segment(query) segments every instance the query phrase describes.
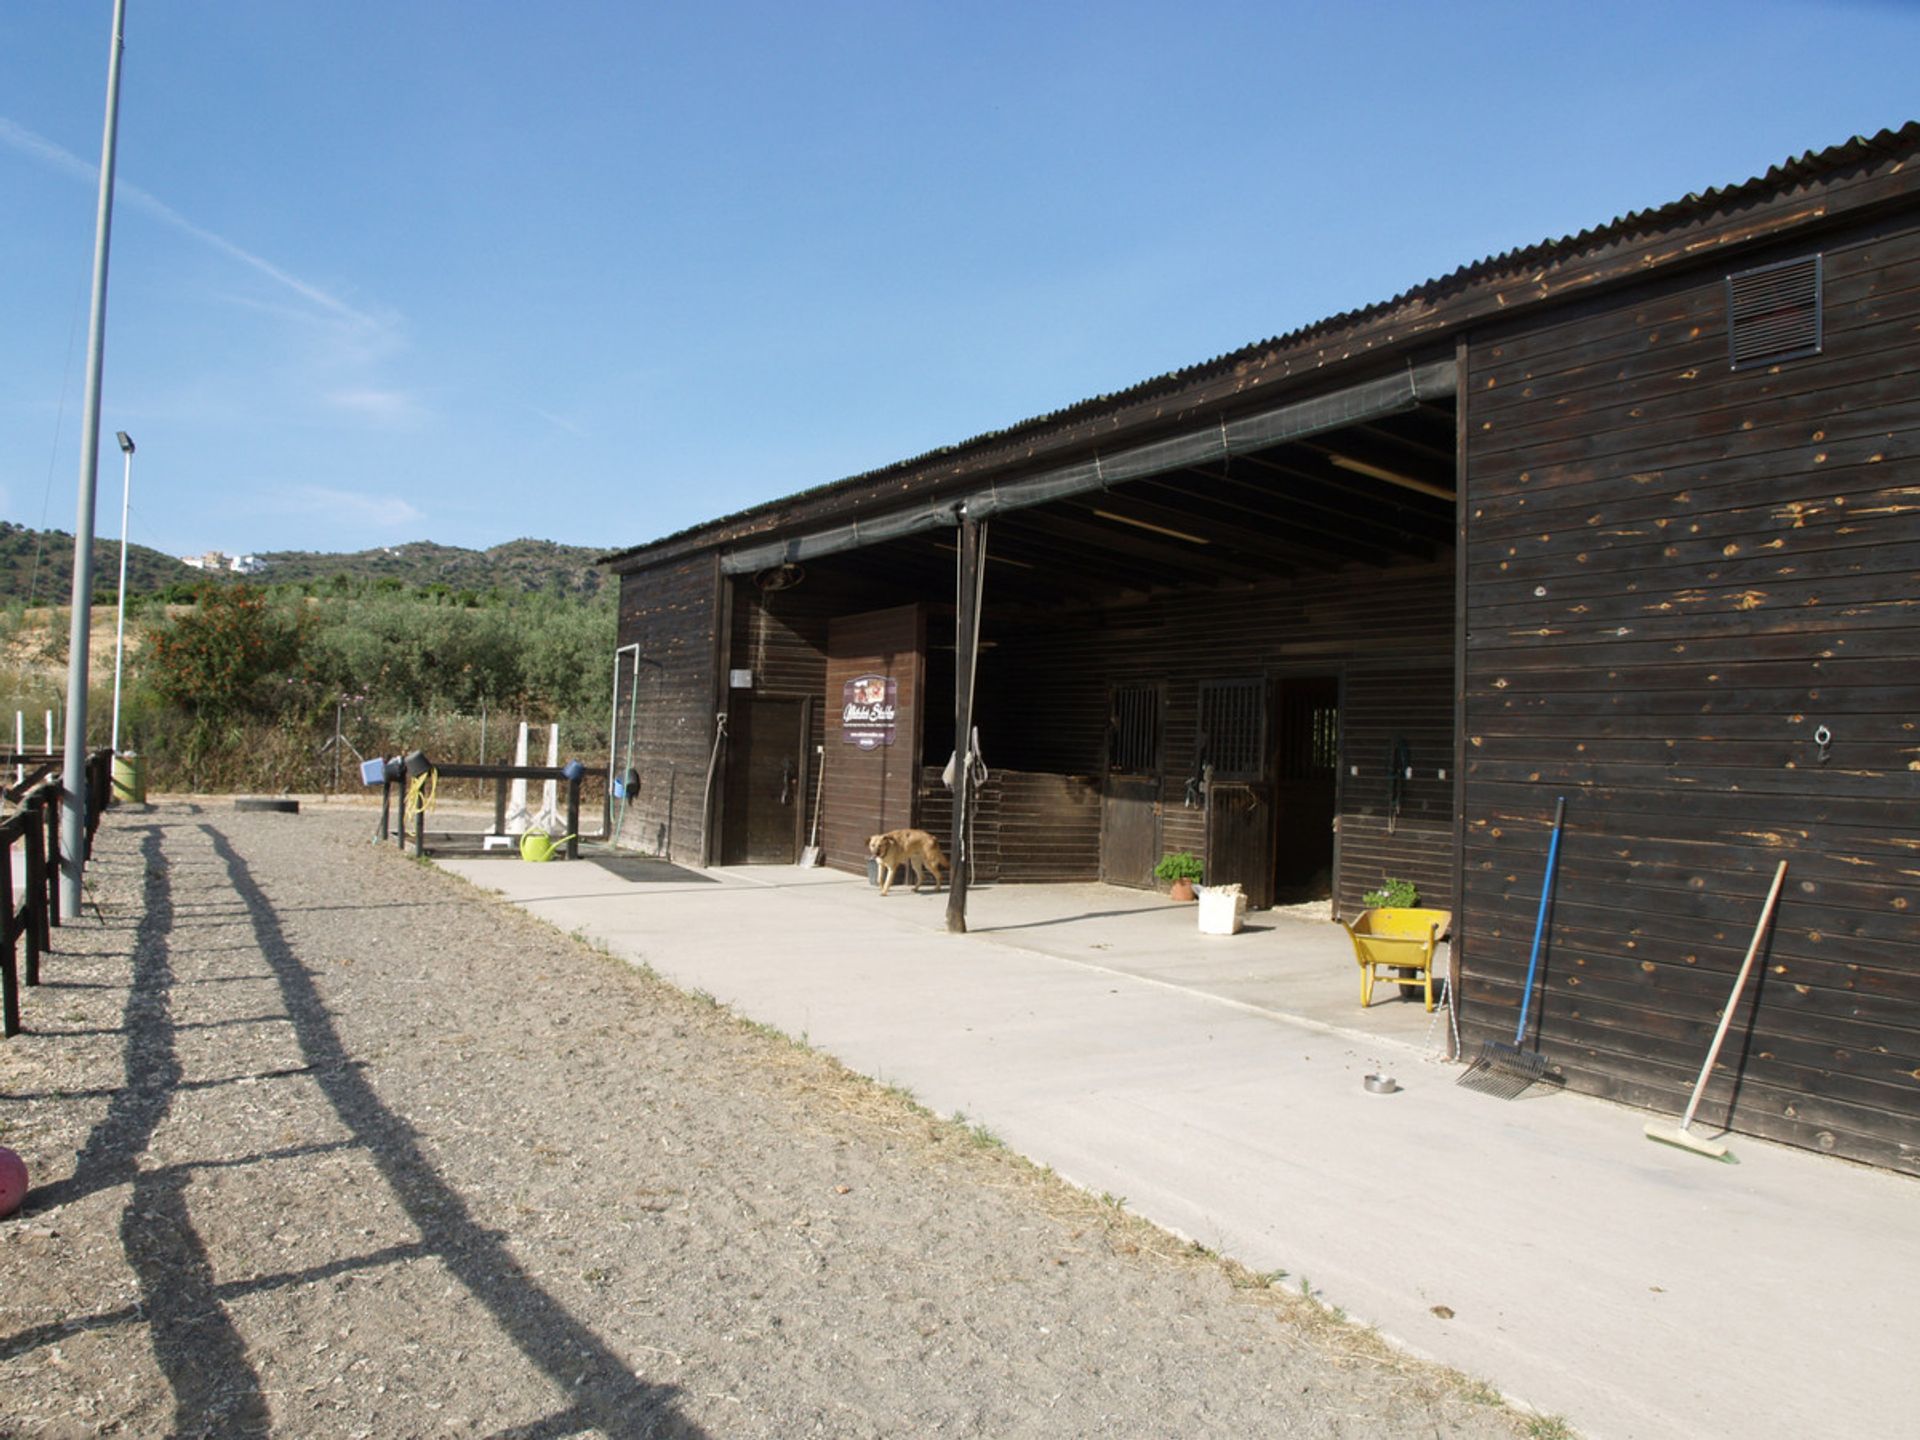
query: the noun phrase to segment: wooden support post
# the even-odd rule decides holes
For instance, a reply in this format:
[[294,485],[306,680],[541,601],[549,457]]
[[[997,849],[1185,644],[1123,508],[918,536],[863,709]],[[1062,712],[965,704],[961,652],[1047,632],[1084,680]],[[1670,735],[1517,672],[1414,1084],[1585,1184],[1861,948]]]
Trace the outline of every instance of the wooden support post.
[[717,863],[723,851],[725,806],[723,798],[716,803],[715,796],[725,794],[725,768],[731,758],[722,747],[723,718],[731,703],[730,668],[735,585],[731,577],[726,574],[717,551],[714,556],[715,601],[713,647],[711,653],[715,729],[702,808],[699,864],[704,869]]
[[27,844],[27,869],[23,891],[21,911],[15,916],[13,923],[16,930],[24,932],[26,940],[25,982],[32,987],[40,983],[40,960],[49,940],[46,918],[45,885],[36,891],[35,854],[32,826],[24,834]]
[[63,788],[54,783],[54,788],[47,794],[40,812],[42,834],[41,845],[41,861],[42,883],[46,899],[42,914],[47,930],[43,931],[47,946],[51,946],[50,927],[60,925],[59,885],[60,867],[52,861],[60,855]]
[[0,836],[0,894],[5,896],[4,939],[4,953],[0,955],[0,1033],[9,1038],[20,1031],[19,981],[16,966],[19,912],[13,899],[12,874],[12,836]]
[[972,796],[971,761],[974,677],[978,658],[980,583],[983,560],[983,532],[980,523],[963,515],[958,538],[955,669],[955,751],[958,757],[953,806],[953,827],[949,854],[952,862],[946,922],[949,933],[965,933],[968,874],[971,863],[969,827]]
[[1469,407],[1468,378],[1470,349],[1464,337],[1456,345],[1455,496],[1455,575],[1452,786],[1452,860],[1450,870],[1452,918],[1448,949],[1447,1002],[1453,1024],[1446,1028],[1447,1059],[1460,1060],[1459,1030],[1464,941],[1468,930],[1465,851],[1466,839],[1467,690],[1469,655],[1467,645],[1469,530],[1468,472],[1469,450]]
[[89,771],[92,796],[89,805],[86,856],[91,861],[93,841],[101,820],[112,798],[111,784],[113,752],[109,750],[98,750],[91,755]]
[[30,813],[24,834],[27,866],[23,898],[26,905],[29,939],[25,972],[26,983],[31,986],[39,984],[39,962],[41,954],[51,946],[50,926],[56,921],[57,901],[55,890],[57,871],[48,862],[48,832],[43,815],[57,811],[57,807],[48,803],[40,815]]
[[509,786],[509,779],[504,774],[496,779],[493,834],[499,836],[505,836],[505,828]]
[[382,803],[377,838],[382,843],[391,837],[391,807],[392,785],[390,780],[382,780]]
[[570,777],[567,782],[568,791],[567,800],[567,830],[566,855],[569,860],[577,860],[579,856],[579,843],[578,838],[581,779]]

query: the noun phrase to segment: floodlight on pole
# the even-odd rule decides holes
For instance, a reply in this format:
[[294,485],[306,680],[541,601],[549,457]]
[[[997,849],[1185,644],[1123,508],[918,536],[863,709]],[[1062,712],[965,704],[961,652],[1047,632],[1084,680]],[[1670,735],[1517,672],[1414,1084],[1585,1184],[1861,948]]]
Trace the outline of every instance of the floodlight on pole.
[[136,446],[125,430],[115,433],[124,457],[122,525],[117,603],[115,657],[112,723],[110,746],[115,757],[120,754],[120,720],[128,535],[129,524],[131,463]]
[[115,0],[110,51],[94,250],[85,396],[75,532],[60,840],[59,912],[62,919],[78,918],[81,910],[88,802],[86,736],[93,548],[108,266],[117,138],[118,107],[126,0]]

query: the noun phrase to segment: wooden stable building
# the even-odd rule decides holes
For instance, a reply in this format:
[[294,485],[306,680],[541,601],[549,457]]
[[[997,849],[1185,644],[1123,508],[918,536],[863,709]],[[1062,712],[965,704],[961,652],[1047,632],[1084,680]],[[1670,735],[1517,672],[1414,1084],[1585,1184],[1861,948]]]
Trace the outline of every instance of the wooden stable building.
[[616,766],[634,771],[620,840],[693,863],[793,862],[816,818],[827,864],[863,870],[870,833],[911,824],[952,835],[955,799],[940,774],[970,730],[987,769],[966,826],[973,879],[1146,884],[1163,853],[1188,849],[1260,904],[1325,895],[1342,914],[1390,875],[1454,912],[1453,984],[1466,1043],[1514,1035],[1556,798],[1568,814],[1530,1038],[1574,1087],[1665,1110],[1684,1103],[1779,859],[1790,863],[1757,988],[1749,986],[1705,1121],[1920,1174],[1920,461],[1920,124],[1787,162],[1762,177],[1472,265],[1387,301],[1002,431],[731,515],[611,557],[622,584],[614,711]]

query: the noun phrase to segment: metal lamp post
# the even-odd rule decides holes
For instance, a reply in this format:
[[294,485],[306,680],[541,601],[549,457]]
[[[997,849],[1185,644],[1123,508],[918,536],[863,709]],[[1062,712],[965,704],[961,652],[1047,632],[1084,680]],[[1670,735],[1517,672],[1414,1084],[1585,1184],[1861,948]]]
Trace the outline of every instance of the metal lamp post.
[[86,750],[88,656],[94,524],[99,436],[99,409],[104,348],[108,264],[116,151],[119,88],[126,0],[115,0],[109,63],[94,254],[85,411],[82,425],[73,575],[61,823],[59,911],[63,920],[80,916],[85,858],[87,793]]
[[126,431],[117,431],[117,438],[124,455],[122,527],[122,540],[119,563],[112,725],[110,747],[116,758],[120,753],[119,743],[124,626],[131,464],[136,446]]

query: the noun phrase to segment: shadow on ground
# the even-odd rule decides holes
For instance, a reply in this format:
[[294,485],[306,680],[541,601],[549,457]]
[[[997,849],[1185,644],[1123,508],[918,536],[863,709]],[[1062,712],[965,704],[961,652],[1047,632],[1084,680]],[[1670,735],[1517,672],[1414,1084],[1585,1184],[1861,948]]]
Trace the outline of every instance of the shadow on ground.
[[[124,1084],[111,1093],[106,1113],[88,1135],[69,1177],[34,1193],[35,1209],[64,1205],[106,1188],[129,1186],[120,1224],[120,1243],[139,1285],[140,1301],[114,1311],[74,1317],[0,1338],[0,1359],[17,1356],[86,1329],[144,1321],[173,1396],[175,1430],[206,1435],[257,1433],[270,1422],[257,1373],[227,1306],[244,1295],[422,1258],[434,1259],[477,1300],[525,1358],[573,1397],[571,1405],[499,1435],[531,1440],[593,1429],[613,1437],[672,1436],[698,1440],[704,1433],[677,1412],[677,1387],[642,1381],[596,1333],[541,1287],[506,1250],[502,1233],[477,1224],[462,1196],[433,1170],[408,1124],[387,1108],[345,1048],[310,975],[287,941],[282,922],[243,860],[216,824],[201,823],[192,830],[210,844],[282,997],[305,1064],[271,1074],[311,1073],[351,1140],[145,1169],[139,1163],[178,1093],[263,1076],[187,1082],[178,1053],[173,1008],[176,915],[165,825],[146,826],[140,852],[146,875],[145,905],[132,937],[132,979],[124,1014]],[[361,1148],[375,1164],[422,1239],[287,1272],[227,1284],[217,1282],[189,1208],[188,1189],[194,1170],[247,1165],[346,1148]]]

